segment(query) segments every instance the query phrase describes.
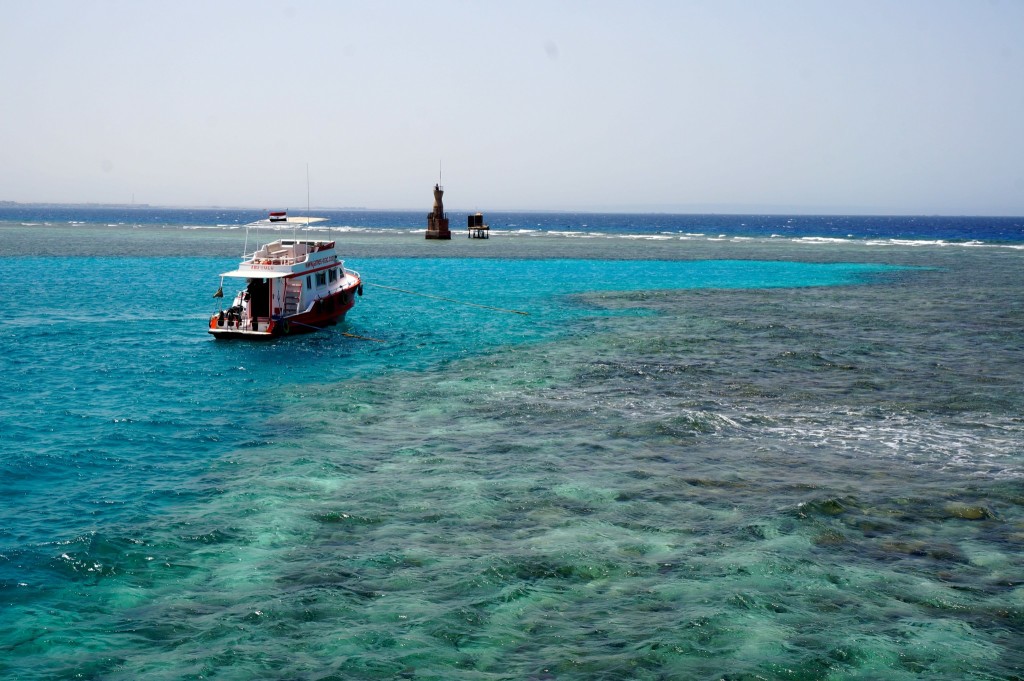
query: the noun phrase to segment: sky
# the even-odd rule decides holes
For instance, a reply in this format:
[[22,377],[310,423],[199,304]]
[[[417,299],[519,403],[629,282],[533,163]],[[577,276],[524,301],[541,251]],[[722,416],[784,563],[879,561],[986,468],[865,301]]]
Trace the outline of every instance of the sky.
[[420,1],[131,0],[0,0],[0,201],[253,207],[347,207],[430,211],[433,183],[442,181],[448,209],[756,213],[1024,215],[1024,3],[1019,0],[560,0]]

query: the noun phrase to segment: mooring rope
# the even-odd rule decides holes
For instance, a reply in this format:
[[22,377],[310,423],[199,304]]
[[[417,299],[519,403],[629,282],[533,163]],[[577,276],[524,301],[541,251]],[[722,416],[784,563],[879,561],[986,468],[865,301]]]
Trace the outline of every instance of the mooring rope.
[[342,332],[341,335],[352,338],[363,340],[371,341],[381,343],[385,343],[385,340],[353,334],[352,333]]
[[[387,342],[381,339],[354,334],[346,332],[342,332],[341,335],[352,338],[382,343]],[[322,327],[318,327],[300,322],[289,320],[285,320],[295,325],[311,329],[311,330],[319,332],[324,330]]]
[[527,316],[529,313],[525,311],[503,308],[468,302],[436,295],[426,294],[388,286],[367,282],[362,282],[366,285],[373,286],[384,289],[408,294],[470,306]]

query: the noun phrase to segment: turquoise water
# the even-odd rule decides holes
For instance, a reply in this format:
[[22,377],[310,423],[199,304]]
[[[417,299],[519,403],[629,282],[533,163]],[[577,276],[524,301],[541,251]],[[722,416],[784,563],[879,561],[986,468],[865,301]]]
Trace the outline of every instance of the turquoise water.
[[231,268],[238,234],[157,234],[120,229],[61,236],[72,257],[14,255],[55,250],[51,230],[8,230],[0,276],[10,294],[0,337],[0,419],[4,440],[0,476],[0,674],[10,678],[159,679],[758,679],[1007,679],[1024,674],[1024,499],[1021,488],[1024,424],[1024,312],[1020,249],[795,245],[763,241],[722,244],[509,239],[437,245],[409,235],[354,237],[339,247],[367,282],[528,313],[524,315],[424,298],[369,285],[344,325],[325,333],[258,344],[215,342],[204,331],[220,272]]

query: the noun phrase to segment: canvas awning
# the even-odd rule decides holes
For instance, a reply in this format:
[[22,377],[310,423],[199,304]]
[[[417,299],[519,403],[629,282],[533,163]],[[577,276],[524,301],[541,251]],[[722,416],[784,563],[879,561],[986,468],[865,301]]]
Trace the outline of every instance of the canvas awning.
[[270,219],[268,218],[259,220],[248,224],[249,227],[273,227],[278,228],[282,225],[286,224],[296,226],[327,221],[330,218],[317,217],[295,216],[290,216],[286,217],[281,217]]

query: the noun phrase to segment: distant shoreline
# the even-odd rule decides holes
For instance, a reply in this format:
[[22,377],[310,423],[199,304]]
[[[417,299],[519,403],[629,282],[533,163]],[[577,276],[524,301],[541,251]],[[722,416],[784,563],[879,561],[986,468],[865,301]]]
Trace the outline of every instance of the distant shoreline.
[[[192,206],[154,205],[146,203],[78,203],[43,202],[20,202],[5,200],[0,200],[0,208],[51,208],[74,209],[136,209],[159,210],[228,210],[257,211],[266,210],[266,207],[238,206]],[[309,210],[360,211],[376,210],[357,206],[337,207],[315,206]]]

